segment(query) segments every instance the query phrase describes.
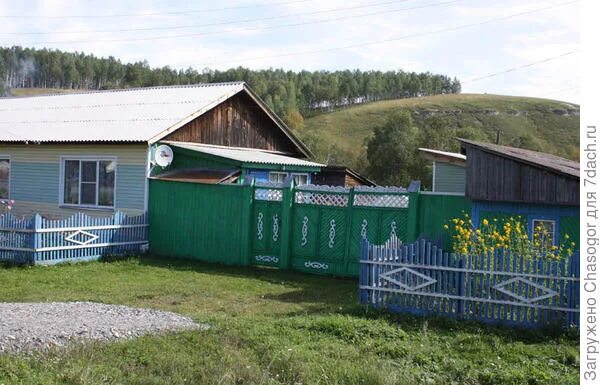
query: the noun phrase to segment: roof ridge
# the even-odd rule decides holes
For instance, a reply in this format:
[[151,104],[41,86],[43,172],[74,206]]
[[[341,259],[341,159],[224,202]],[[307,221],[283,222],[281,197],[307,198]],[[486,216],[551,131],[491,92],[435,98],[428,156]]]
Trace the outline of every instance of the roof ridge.
[[50,97],[76,95],[82,95],[102,93],[121,92],[127,92],[145,90],[185,88],[196,88],[213,87],[224,86],[239,85],[246,86],[246,81],[239,81],[198,83],[179,85],[166,85],[142,87],[120,88],[111,89],[95,90],[90,89],[74,92],[65,93],[57,92],[53,93],[29,96],[18,96],[0,97],[0,102],[3,100],[26,99],[30,99]]

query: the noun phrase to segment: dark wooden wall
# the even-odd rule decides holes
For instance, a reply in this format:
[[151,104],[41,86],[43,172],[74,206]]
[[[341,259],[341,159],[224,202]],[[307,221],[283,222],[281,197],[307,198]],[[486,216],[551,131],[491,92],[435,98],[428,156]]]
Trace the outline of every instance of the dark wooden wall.
[[320,185],[341,186],[351,187],[365,185],[360,179],[355,177],[350,173],[342,169],[323,169],[322,171],[316,174],[312,179],[314,184]]
[[551,204],[570,205],[579,205],[579,179],[552,172],[544,169],[486,152],[471,146],[467,146],[466,196],[474,200]]
[[292,155],[304,157],[294,144],[280,129],[266,113],[245,93],[239,93],[164,138],[166,140],[219,145],[236,147],[255,148],[285,152]]

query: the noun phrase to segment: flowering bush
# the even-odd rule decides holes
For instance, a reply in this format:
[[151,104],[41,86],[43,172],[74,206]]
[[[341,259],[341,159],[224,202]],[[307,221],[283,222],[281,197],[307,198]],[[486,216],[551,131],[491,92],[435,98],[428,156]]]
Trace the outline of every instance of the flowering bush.
[[4,214],[8,212],[12,209],[12,207],[14,204],[14,200],[4,199],[0,199],[0,215]]
[[536,227],[533,231],[533,239],[530,238],[521,216],[511,217],[503,221],[496,218],[491,220],[483,219],[479,228],[475,227],[468,214],[464,214],[463,218],[455,218],[449,221],[449,224],[444,225],[444,229],[452,233],[452,244],[454,253],[463,255],[492,253],[496,250],[506,250],[516,254],[531,258],[538,256],[556,260],[571,256],[574,252],[575,242],[569,242],[570,236],[566,233],[558,246],[553,244],[552,235],[543,227]]

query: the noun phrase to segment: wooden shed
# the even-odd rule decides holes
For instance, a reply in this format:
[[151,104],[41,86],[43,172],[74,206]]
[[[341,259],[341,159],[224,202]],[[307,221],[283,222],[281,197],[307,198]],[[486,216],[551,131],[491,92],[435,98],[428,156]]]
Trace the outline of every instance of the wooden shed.
[[537,227],[543,227],[553,235],[555,245],[567,235],[577,242],[579,235],[579,163],[553,155],[524,149],[460,139],[461,153],[466,156],[466,179],[465,190],[466,196],[472,200],[472,214],[474,222],[479,223],[482,219],[500,218],[508,216],[521,216],[526,220],[529,233]]
[[375,183],[357,172],[345,166],[325,166],[313,178],[313,183],[317,185],[342,186],[346,187],[363,186],[375,186]]

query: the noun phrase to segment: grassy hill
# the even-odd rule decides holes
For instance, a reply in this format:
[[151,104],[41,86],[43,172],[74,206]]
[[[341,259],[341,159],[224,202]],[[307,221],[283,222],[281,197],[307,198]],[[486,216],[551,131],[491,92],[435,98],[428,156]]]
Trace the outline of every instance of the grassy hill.
[[307,142],[316,153],[319,160],[340,163],[345,163],[360,169],[364,164],[363,156],[365,139],[372,135],[373,128],[384,123],[389,115],[396,110],[407,109],[411,111],[415,125],[422,127],[433,119],[438,118],[455,130],[470,129],[483,139],[495,141],[498,129],[502,131],[501,144],[518,146],[551,153],[568,158],[577,159],[579,143],[579,106],[571,103],[535,98],[480,94],[454,94],[376,102],[318,115],[306,119],[304,128],[298,131],[298,135]]

